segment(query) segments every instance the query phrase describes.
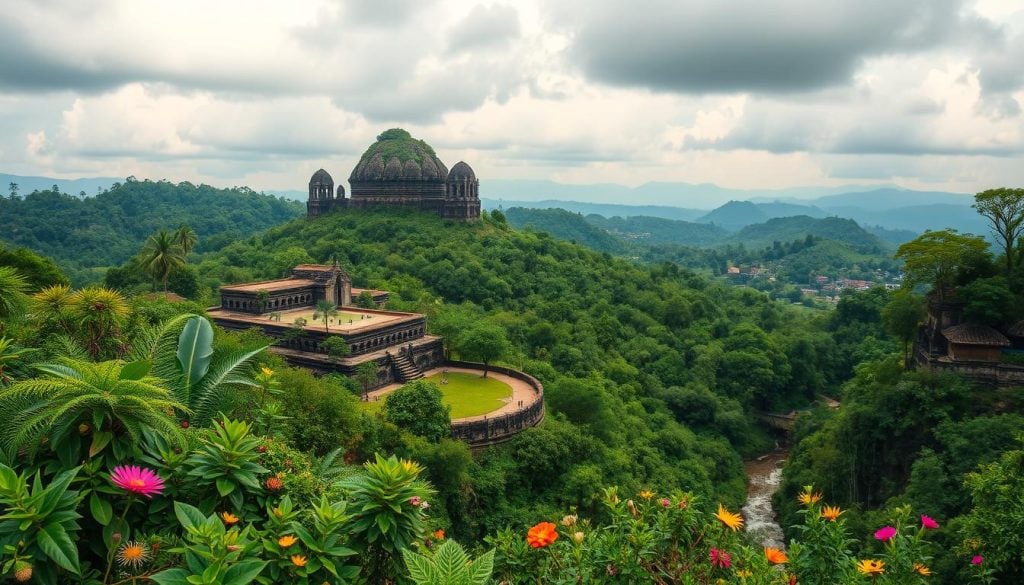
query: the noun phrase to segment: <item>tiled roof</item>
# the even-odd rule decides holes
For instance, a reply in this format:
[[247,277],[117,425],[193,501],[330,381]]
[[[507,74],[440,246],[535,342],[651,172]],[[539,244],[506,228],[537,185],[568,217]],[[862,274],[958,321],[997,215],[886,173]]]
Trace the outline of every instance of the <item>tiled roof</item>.
[[1007,338],[993,328],[984,325],[964,324],[942,329],[943,336],[952,343],[964,345],[997,346],[1009,346],[1010,342]]

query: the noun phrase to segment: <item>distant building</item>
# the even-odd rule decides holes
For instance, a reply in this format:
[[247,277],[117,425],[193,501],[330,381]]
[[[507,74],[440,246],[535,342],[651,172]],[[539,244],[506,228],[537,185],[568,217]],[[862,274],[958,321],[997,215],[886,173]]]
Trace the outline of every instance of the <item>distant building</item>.
[[320,169],[313,174],[309,183],[307,207],[307,216],[314,217],[339,209],[350,207],[372,207],[379,206],[411,208],[436,214],[446,219],[470,221],[480,219],[479,181],[473,170],[467,163],[460,161],[450,171],[426,142],[413,138],[405,129],[389,129],[379,135],[377,141],[368,148],[350,174],[351,198],[347,198],[343,185],[335,186],[333,179],[326,170]]

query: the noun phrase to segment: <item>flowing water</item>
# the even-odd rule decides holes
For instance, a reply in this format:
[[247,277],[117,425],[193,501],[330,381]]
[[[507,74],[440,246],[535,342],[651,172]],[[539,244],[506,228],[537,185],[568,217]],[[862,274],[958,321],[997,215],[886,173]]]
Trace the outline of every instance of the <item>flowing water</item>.
[[784,538],[782,528],[777,522],[771,501],[781,482],[782,476],[782,466],[789,452],[780,449],[751,461],[745,462],[744,466],[748,481],[747,500],[742,510],[745,521],[746,531],[762,546],[784,549]]

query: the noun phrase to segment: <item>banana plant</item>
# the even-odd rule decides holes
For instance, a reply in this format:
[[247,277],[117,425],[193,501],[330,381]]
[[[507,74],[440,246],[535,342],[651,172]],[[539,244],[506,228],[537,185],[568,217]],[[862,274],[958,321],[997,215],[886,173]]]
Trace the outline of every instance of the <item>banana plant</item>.
[[258,386],[246,372],[255,359],[267,346],[248,351],[228,352],[217,352],[213,346],[214,335],[212,326],[205,317],[192,314],[184,314],[166,321],[156,333],[136,340],[135,353],[131,358],[149,360],[154,364],[153,373],[167,381],[169,387],[176,398],[187,406],[192,413],[193,421],[200,426],[208,425],[218,412],[225,390],[231,386]]

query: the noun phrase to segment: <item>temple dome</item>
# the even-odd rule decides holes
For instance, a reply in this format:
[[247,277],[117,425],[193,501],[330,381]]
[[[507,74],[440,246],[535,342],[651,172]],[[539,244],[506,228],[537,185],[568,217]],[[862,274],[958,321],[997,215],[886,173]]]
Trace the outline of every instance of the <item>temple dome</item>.
[[321,168],[312,175],[309,183],[311,186],[316,185],[334,185],[333,179],[327,171]]
[[466,163],[461,161],[453,166],[448,176],[448,181],[457,180],[462,180],[477,181],[474,170]]
[[400,181],[444,180],[448,173],[447,168],[437,157],[432,147],[424,141],[413,138],[406,130],[395,128],[383,132],[377,137],[377,141],[366,150],[353,170],[349,182],[382,181]]

